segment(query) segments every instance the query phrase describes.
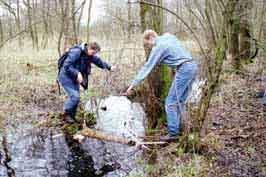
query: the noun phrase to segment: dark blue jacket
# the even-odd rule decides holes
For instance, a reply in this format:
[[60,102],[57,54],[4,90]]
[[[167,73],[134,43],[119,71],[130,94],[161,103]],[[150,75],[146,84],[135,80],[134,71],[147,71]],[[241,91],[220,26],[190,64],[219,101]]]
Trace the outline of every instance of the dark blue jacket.
[[100,68],[109,70],[112,68],[108,64],[102,61],[99,57],[95,56],[88,56],[87,53],[87,48],[81,45],[74,46],[76,47],[71,48],[68,54],[68,56],[64,62],[63,66],[59,74],[59,80],[61,84],[68,83],[72,83],[66,81],[71,79],[73,84],[78,84],[77,80],[77,76],[80,71],[83,77],[83,83],[81,83],[81,84],[85,90],[88,88],[88,76],[91,72],[91,62]]

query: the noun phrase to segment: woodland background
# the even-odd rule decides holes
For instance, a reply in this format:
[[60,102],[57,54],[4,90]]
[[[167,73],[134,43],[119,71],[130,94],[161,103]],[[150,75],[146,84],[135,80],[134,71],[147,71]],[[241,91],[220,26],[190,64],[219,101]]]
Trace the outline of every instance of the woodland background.
[[[160,34],[169,32],[177,36],[187,48],[200,63],[200,71],[198,79],[204,81],[202,88],[202,95],[198,103],[189,103],[189,122],[184,122],[184,134],[179,144],[161,149],[157,149],[151,154],[166,154],[163,158],[152,163],[147,168],[152,176],[225,176],[266,176],[265,134],[266,123],[265,108],[261,102],[266,86],[265,63],[266,51],[266,1],[262,0],[147,0],[143,1],[107,0],[98,1],[94,0],[0,0],[0,108],[1,124],[3,131],[7,128],[16,127],[17,123],[42,119],[49,112],[60,112],[64,97],[58,95],[55,80],[57,73],[57,58],[68,48],[77,43],[84,41],[98,41],[102,47],[100,55],[105,61],[117,66],[116,72],[110,74],[102,72],[95,68],[91,77],[89,92],[82,92],[83,103],[90,97],[95,97],[119,94],[127,87],[148,56],[149,52],[144,50],[142,43],[142,34],[145,29],[153,29]],[[135,97],[145,105],[148,121],[148,134],[158,135],[164,133],[158,130],[165,129],[166,122],[163,104],[174,72],[163,66],[155,69],[142,86],[136,90]]]

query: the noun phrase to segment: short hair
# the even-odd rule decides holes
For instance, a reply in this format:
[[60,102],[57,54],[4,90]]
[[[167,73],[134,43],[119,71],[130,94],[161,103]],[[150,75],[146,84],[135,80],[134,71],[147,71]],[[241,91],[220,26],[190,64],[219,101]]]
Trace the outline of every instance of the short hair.
[[149,29],[145,31],[144,30],[143,38],[146,39],[150,39],[150,37],[156,37],[159,35],[153,30]]
[[90,44],[89,42],[88,48],[96,51],[99,52],[101,51],[101,49],[100,45],[96,42],[91,42]]

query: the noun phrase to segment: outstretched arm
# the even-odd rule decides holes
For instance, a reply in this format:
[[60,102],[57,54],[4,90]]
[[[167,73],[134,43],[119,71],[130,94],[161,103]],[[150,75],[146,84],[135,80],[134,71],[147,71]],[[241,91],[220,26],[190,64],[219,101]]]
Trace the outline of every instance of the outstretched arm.
[[148,60],[142,68],[136,77],[131,84],[132,86],[136,86],[140,84],[149,74],[153,69],[159,62],[163,54],[164,50],[165,49],[161,46],[155,46],[157,47],[153,47],[153,48],[148,59]]
[[136,86],[142,82],[148,75],[152,70],[159,62],[160,60],[163,56],[165,49],[164,51],[164,47],[160,46],[157,46],[153,48],[151,52],[148,60],[142,68],[127,90],[125,94],[124,92],[124,95],[129,95],[131,90],[132,90],[134,86]]
[[98,67],[102,69],[106,69],[110,71],[111,70],[111,66],[104,62],[98,57],[97,56],[93,56],[92,59],[91,63],[92,62],[93,63]]

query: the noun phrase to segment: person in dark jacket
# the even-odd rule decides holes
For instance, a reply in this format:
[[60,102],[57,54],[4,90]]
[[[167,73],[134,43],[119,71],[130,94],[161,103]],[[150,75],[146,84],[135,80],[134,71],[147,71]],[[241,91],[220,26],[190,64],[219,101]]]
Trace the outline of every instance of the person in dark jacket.
[[96,55],[101,49],[97,42],[93,42],[88,45],[84,43],[80,45],[75,46],[68,51],[68,56],[65,60],[62,68],[60,71],[58,79],[60,84],[64,89],[68,96],[68,98],[64,105],[64,110],[63,119],[68,123],[74,123],[77,108],[80,101],[80,84],[86,91],[88,87],[88,76],[91,72],[91,62],[97,66],[102,69],[106,69],[111,71],[111,66],[104,62],[98,57]]

